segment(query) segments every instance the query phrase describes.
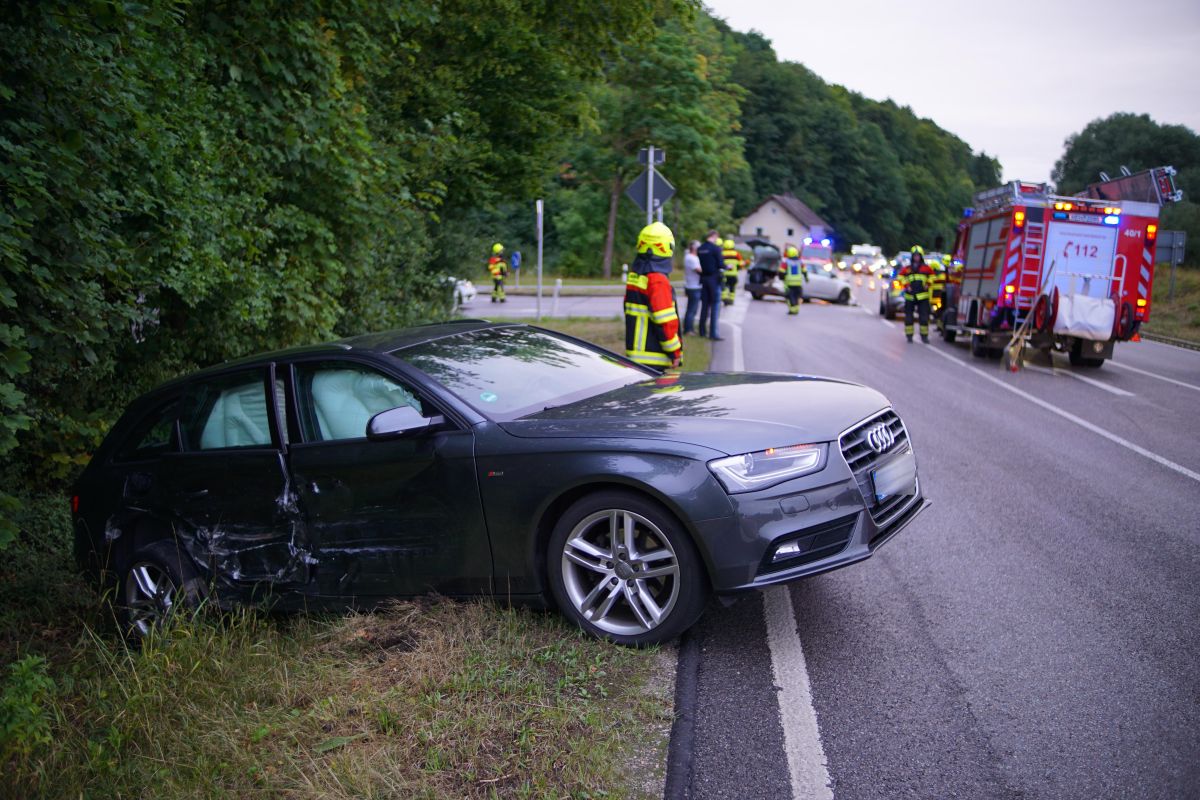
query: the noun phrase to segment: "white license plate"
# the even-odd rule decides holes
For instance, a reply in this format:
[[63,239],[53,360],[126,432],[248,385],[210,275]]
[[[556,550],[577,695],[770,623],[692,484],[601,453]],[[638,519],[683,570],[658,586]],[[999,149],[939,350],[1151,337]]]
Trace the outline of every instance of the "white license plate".
[[876,502],[882,502],[896,495],[915,494],[916,468],[915,457],[911,450],[907,450],[901,455],[894,457],[885,464],[871,472],[872,483],[874,490]]

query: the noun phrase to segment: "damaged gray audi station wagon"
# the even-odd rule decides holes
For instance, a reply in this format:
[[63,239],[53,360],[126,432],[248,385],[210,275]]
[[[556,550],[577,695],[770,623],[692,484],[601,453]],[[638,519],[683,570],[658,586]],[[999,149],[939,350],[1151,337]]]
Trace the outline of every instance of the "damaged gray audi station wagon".
[[490,595],[531,604],[553,604],[591,634],[636,646],[674,638],[698,618],[710,593],[731,594],[809,576],[867,558],[925,506],[908,431],[881,394],[856,384],[796,375],[736,373],[660,374],[580,340],[525,325],[464,321],[384,333],[268,354],[204,370],[156,389],[134,402],[93,456],[72,497],[77,559],[112,589],[132,633],[145,632],[176,604],[207,601],[223,607],[268,600],[281,609],[369,606],[384,598],[433,593],[460,597]]

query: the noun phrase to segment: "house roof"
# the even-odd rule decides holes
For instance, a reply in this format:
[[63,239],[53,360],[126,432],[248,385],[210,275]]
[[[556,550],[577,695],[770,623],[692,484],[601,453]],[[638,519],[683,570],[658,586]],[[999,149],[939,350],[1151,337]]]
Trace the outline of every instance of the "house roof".
[[832,227],[806,204],[789,192],[784,194],[769,196],[749,213],[754,213],[769,202],[774,201],[784,208],[789,214],[806,227],[810,228],[820,226],[829,231]]

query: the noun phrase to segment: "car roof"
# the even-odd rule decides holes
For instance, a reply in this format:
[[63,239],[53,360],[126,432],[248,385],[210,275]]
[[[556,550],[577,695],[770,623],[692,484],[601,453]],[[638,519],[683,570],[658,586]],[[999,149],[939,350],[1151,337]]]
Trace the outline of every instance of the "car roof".
[[256,354],[210,366],[187,374],[163,384],[155,389],[153,393],[176,386],[181,383],[238,368],[310,355],[356,353],[383,354],[414,345],[425,343],[446,337],[479,330],[516,326],[520,323],[504,322],[493,322],[481,319],[463,319],[451,321],[431,323],[413,327],[360,335],[324,343],[299,346]]

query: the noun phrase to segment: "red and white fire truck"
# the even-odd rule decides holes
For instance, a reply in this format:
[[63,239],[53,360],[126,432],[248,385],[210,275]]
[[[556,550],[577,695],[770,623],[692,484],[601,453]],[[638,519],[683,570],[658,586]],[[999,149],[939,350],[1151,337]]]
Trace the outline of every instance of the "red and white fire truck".
[[973,355],[999,357],[1017,332],[1031,348],[1067,352],[1073,365],[1098,366],[1113,355],[1114,342],[1132,339],[1150,314],[1159,212],[1162,205],[1182,198],[1173,185],[1174,168],[1162,167],[1093,184],[1076,197],[1052,195],[1047,185],[1016,181],[976,195],[974,208],[968,209],[958,231],[954,256],[962,261],[961,284],[948,285],[945,309],[935,322],[948,342],[969,335]]

